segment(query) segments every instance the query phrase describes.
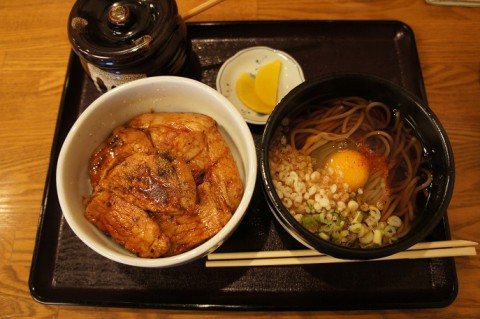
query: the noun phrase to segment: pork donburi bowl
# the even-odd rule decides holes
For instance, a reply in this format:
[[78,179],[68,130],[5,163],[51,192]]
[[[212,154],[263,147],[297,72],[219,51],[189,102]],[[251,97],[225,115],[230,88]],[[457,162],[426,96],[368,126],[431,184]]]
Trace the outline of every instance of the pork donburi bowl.
[[142,267],[169,267],[186,263],[202,257],[218,247],[232,234],[243,217],[253,192],[256,173],[256,155],[251,133],[239,113],[226,99],[213,89],[197,81],[175,77],[155,77],[135,81],[105,94],[92,103],[80,116],[67,136],[61,150],[57,167],[57,184],[59,201],[66,221],[78,237],[88,246],[100,254],[117,262]]

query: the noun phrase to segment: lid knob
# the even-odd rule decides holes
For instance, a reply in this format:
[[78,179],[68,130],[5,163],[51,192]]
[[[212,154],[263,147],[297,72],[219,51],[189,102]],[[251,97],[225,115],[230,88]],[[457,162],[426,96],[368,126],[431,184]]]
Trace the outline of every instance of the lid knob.
[[130,17],[130,10],[127,5],[119,3],[114,3],[110,8],[108,12],[108,21],[113,24],[119,26],[123,26],[127,24],[128,20]]

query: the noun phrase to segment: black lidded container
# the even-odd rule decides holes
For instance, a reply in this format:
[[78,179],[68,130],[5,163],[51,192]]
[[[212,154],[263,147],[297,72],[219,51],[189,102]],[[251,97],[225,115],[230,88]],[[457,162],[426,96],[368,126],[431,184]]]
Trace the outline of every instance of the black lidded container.
[[71,10],[68,22],[68,35],[73,50],[79,57],[83,67],[99,91],[104,92],[124,83],[140,78],[157,75],[175,75],[196,78],[196,60],[192,50],[185,23],[180,16],[175,0],[150,0],[136,1],[122,0],[118,1],[100,0],[78,0]]

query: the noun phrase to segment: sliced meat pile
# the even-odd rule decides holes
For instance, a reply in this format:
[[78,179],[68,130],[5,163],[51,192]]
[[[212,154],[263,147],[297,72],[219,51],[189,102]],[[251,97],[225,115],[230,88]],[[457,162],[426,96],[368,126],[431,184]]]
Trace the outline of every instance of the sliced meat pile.
[[101,230],[127,249],[141,257],[152,258],[180,254],[202,243],[217,233],[229,220],[239,204],[243,193],[243,186],[231,152],[219,132],[215,121],[208,116],[191,113],[149,113],[138,116],[123,126],[116,128],[110,137],[99,146],[90,159],[89,166],[90,178],[93,190],[91,196],[84,199],[86,218]]

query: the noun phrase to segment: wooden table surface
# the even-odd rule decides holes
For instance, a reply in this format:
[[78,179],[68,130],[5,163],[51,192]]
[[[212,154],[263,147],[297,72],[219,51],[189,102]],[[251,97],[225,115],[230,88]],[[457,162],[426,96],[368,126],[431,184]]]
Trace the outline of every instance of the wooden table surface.
[[[480,261],[478,256],[456,258],[459,287],[458,297],[449,307],[438,309],[318,312],[227,312],[124,309],[44,305],[33,300],[28,290],[28,279],[54,131],[70,52],[66,29],[68,16],[74,0],[2,0],[0,4],[0,255],[0,318],[131,318],[135,317],[162,318],[222,318],[226,317],[291,318],[324,317],[355,318],[480,318]],[[448,132],[454,151],[456,164],[456,181],[454,194],[448,212],[452,238],[479,241],[480,217],[480,8],[433,6],[420,0],[228,0],[223,3],[193,18],[192,21],[312,19],[319,20],[400,20],[409,25],[415,33],[429,104]],[[199,4],[202,0],[177,0],[181,13]]]

